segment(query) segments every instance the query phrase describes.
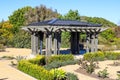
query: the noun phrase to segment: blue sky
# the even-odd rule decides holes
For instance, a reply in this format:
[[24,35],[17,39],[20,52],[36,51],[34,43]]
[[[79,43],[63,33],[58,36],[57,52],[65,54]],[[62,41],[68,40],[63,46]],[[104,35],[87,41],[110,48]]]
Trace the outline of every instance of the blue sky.
[[74,10],[78,10],[81,16],[86,16],[97,17],[101,17],[113,22],[120,25],[120,0],[1,0],[0,3],[0,22],[2,19],[7,20],[8,20],[8,16],[12,14],[13,12],[19,8],[21,8],[27,6],[31,6],[33,7],[38,6],[42,4],[48,7],[48,8],[52,8],[53,10],[57,9],[58,12],[64,15],[65,14],[71,9]]

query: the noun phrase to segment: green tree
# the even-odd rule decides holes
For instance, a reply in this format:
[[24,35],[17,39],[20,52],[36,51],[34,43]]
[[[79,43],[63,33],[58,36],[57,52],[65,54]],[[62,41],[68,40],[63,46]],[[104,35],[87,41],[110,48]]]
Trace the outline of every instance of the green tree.
[[6,45],[12,40],[13,36],[13,34],[11,30],[12,30],[13,26],[12,23],[11,25],[9,21],[5,21],[1,23],[0,24],[0,44],[2,44]]
[[110,21],[100,17],[93,17],[81,16],[81,20],[84,21],[98,24],[102,24],[104,28],[105,27],[116,27],[117,25]]
[[30,9],[32,8],[28,6],[26,7],[24,7],[17,10],[13,12],[13,14],[9,16],[9,20],[10,22],[13,26],[13,33],[17,34],[15,33],[19,32],[19,31],[21,27],[21,26],[25,25],[25,20],[26,22],[25,17],[26,16],[24,16],[26,12]]
[[[65,15],[64,16],[60,15],[59,16],[60,19],[71,20],[80,20],[80,16],[78,11],[77,10],[73,11],[75,10],[69,10],[69,12]],[[70,32],[62,32],[62,43],[61,47],[67,48],[70,47]]]
[[69,10],[69,11],[66,15],[65,14],[63,18],[69,20],[80,20],[80,16],[78,10],[72,11],[74,10]]

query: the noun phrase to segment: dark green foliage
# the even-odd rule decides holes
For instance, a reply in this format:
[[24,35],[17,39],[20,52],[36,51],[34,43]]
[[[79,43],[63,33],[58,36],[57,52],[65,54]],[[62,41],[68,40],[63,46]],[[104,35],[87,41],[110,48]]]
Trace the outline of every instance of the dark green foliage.
[[65,14],[63,18],[67,20],[80,20],[80,16],[78,10],[72,11],[74,10],[69,10],[69,11],[66,15]]
[[71,73],[67,73],[66,76],[67,76],[66,80],[79,80],[77,76],[75,74]]
[[75,64],[78,62],[73,60],[67,60],[69,61],[65,61],[63,62],[57,61],[51,62],[51,63],[44,66],[44,68],[48,70],[61,67],[62,66]]
[[98,72],[98,76],[102,78],[104,78],[108,77],[109,73],[107,72],[107,68],[106,68],[103,70]]
[[10,60],[15,59],[13,56],[2,56],[1,58]]
[[107,40],[111,42],[113,41],[115,37],[115,33],[113,28],[110,28],[108,29],[100,34],[100,35],[106,39]]
[[53,80],[54,78],[52,74],[48,71],[46,70],[41,66],[36,65],[31,63],[26,60],[21,60],[18,64],[17,68],[22,71],[38,79],[39,80]]
[[111,22],[110,21],[103,18],[97,17],[93,17],[81,16],[81,20],[84,21],[98,24],[102,24],[104,28],[105,27],[116,27],[117,25],[115,23]]
[[14,29],[13,27],[13,33],[17,33],[20,29],[21,27],[20,26],[26,25],[24,24],[25,22],[25,17],[24,16],[26,12],[30,9],[32,8],[30,7],[26,6],[28,7],[24,7],[17,10],[13,12],[13,14],[9,16],[9,20],[11,24],[13,24]]
[[62,39],[61,44],[61,46],[62,48],[66,48],[70,47],[70,33],[68,32],[62,32],[61,41]]
[[45,65],[45,56],[37,55],[36,58],[30,59],[29,60],[30,63],[40,65]]
[[49,63],[50,63],[54,61],[58,61],[62,62],[70,60],[74,60],[74,56],[72,54],[69,54],[65,55],[54,55],[50,57],[49,58],[48,64]]
[[8,44],[11,45],[12,47],[19,48],[30,48],[31,46],[30,42],[31,44],[31,35],[29,33],[22,30],[20,32],[16,33],[13,37],[12,42]]

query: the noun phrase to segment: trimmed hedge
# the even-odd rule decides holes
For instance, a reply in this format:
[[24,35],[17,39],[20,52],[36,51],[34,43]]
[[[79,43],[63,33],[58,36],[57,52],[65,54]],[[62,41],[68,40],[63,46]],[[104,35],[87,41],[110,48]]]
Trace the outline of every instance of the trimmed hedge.
[[45,70],[42,66],[40,66],[33,64],[26,60],[21,60],[18,64],[17,68],[22,71],[38,79],[39,80],[54,80],[54,75],[52,75],[49,71]]
[[29,59],[29,62],[34,64],[41,65],[45,65],[46,64],[45,60],[45,56],[37,55],[35,58],[31,59]]
[[94,60],[95,61],[102,61],[107,59],[108,60],[116,60],[120,59],[120,53],[110,52],[91,52],[93,53],[88,53],[84,54],[84,59],[88,61]]
[[55,61],[59,61],[62,62],[70,60],[74,60],[74,56],[72,54],[68,54],[66,55],[54,55],[50,57],[49,56],[48,63],[50,63]]

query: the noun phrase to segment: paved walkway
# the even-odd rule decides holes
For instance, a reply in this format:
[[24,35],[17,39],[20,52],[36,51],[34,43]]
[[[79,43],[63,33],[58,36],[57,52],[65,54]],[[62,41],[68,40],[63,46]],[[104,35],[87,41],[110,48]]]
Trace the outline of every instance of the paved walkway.
[[[36,80],[36,79],[18,70],[10,66],[11,62],[11,60],[0,60],[0,80]],[[0,52],[0,57],[5,56],[20,56],[18,55],[22,56],[26,56],[30,55],[31,51],[30,49],[20,49],[12,48],[8,48],[7,47],[6,52]],[[84,75],[76,72],[75,70],[79,68],[79,65],[72,65],[70,66],[71,65],[62,67],[61,68],[68,72],[71,72],[75,74],[79,77],[79,80],[97,80],[97,79]],[[82,58],[82,56],[74,56],[77,58]]]
[[10,66],[11,62],[10,60],[0,60],[0,80],[36,80],[36,79],[18,70]]

